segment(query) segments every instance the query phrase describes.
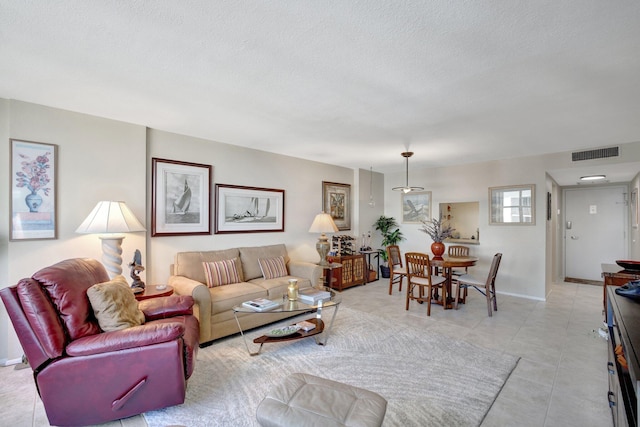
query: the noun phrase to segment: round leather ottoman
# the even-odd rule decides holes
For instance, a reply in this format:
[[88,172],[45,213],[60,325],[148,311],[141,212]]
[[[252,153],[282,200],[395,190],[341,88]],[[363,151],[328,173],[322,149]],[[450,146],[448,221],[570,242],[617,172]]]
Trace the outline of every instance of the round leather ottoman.
[[302,373],[296,373],[289,376],[274,390],[267,395],[259,405],[256,414],[258,423],[264,427],[336,427],[340,426],[349,427],[358,427],[381,426],[386,412],[387,401],[378,394],[364,389]]

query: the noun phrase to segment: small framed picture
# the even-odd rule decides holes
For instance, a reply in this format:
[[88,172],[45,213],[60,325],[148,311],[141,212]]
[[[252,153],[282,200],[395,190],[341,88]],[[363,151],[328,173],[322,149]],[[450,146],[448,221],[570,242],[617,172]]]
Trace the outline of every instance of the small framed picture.
[[351,230],[351,225],[350,217],[351,215],[351,201],[350,194],[351,186],[348,184],[343,184],[323,181],[323,212],[330,214],[336,225],[339,230]]
[[402,205],[402,223],[421,223],[422,221],[431,219],[431,191],[423,191],[419,192],[401,193]]
[[152,158],[152,236],[201,235],[211,234],[211,212],[210,191],[212,166],[157,158]]
[[215,184],[216,197],[216,211],[215,234],[236,233],[279,232],[284,231],[284,199],[285,191],[280,189],[274,189],[221,184]]
[[10,174],[11,190],[10,209],[11,213],[10,240],[15,241],[20,240],[57,239],[57,228],[56,205],[57,184],[56,180],[57,172],[57,145],[13,139],[11,140],[11,170]]

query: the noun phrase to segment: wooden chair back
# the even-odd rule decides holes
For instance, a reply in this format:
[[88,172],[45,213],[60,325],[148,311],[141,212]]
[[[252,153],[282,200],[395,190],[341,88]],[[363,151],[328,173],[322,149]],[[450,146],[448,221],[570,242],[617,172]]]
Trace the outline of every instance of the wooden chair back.
[[388,262],[393,271],[393,266],[397,266],[401,268],[403,267],[402,256],[398,245],[391,245],[386,248],[388,256]]
[[448,255],[451,257],[468,257],[469,255],[469,247],[460,245],[452,245],[448,247]]

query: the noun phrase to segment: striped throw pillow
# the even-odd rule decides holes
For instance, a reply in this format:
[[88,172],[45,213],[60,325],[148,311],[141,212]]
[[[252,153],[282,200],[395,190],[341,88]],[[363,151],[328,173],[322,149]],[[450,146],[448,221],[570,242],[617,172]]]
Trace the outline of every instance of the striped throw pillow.
[[259,264],[262,272],[265,279],[271,279],[286,276],[288,275],[285,262],[283,256],[272,258],[262,258],[258,259]]
[[225,260],[210,262],[203,262],[207,284],[209,288],[230,284],[241,282],[237,267],[237,258]]

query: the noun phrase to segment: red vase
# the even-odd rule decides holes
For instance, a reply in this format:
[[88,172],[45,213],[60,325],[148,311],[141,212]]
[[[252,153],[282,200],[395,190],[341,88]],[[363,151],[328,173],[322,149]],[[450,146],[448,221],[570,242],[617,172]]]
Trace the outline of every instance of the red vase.
[[445,247],[444,243],[440,242],[433,242],[431,245],[431,252],[432,252],[434,256],[433,257],[434,260],[443,260],[442,254],[443,255],[445,251]]

